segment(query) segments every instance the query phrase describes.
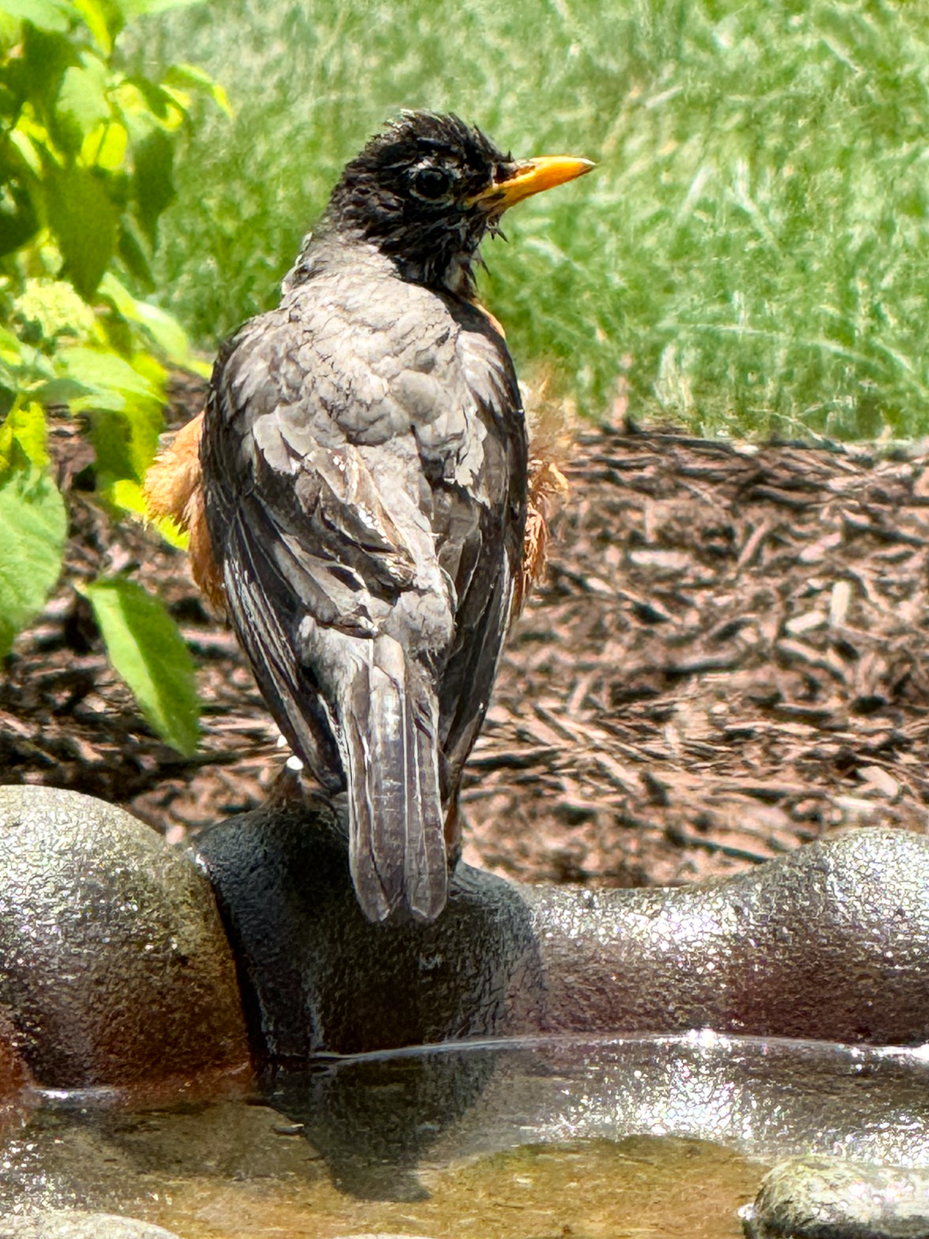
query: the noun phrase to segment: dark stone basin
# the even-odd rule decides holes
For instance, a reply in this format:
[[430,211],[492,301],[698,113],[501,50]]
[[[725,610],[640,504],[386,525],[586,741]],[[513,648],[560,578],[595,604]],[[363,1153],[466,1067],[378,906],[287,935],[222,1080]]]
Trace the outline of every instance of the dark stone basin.
[[260,1059],[298,1063],[321,1051],[353,1053],[462,1038],[547,1033],[670,1033],[702,1028],[754,1036],[875,1044],[912,1044],[929,1040],[929,839],[900,831],[869,829],[811,846],[732,878],[701,885],[665,889],[592,891],[567,887],[524,887],[459,865],[446,912],[434,925],[370,925],[354,900],[337,820],[329,806],[311,803],[305,807],[272,807],[231,819],[208,833],[199,846],[239,965],[253,1045]]
[[[763,1160],[809,1152],[861,1162],[929,1168],[929,839],[891,830],[860,830],[719,883],[639,892],[523,887],[459,867],[446,913],[434,924],[373,926],[363,919],[351,888],[339,822],[328,804],[273,806],[219,825],[203,840],[200,858],[178,856],[130,816],[81,795],[41,788],[0,788],[0,1223],[6,1213],[130,1212],[189,1238],[319,1212],[342,1225],[332,1194],[379,1203],[363,1220],[382,1229],[399,1217],[389,1202],[426,1202],[454,1181],[469,1192],[482,1173],[500,1181],[494,1157],[524,1146],[581,1162],[600,1141],[706,1141]],[[254,1175],[276,1185],[253,1216],[237,1185]],[[513,1155],[516,1180],[543,1176],[544,1152]],[[692,1146],[669,1154],[661,1193],[679,1178]],[[556,1178],[549,1183],[552,1214],[567,1208]],[[591,1152],[599,1176],[614,1153]]]

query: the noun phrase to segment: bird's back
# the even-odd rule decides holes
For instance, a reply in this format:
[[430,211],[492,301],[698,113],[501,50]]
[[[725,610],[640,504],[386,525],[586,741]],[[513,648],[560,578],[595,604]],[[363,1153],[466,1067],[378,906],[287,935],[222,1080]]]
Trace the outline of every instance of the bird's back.
[[430,920],[445,902],[446,866],[443,822],[457,795],[461,771],[486,709],[507,623],[525,523],[526,441],[515,375],[503,340],[484,314],[465,300],[399,278],[395,265],[367,244],[336,245],[324,239],[302,255],[279,308],[248,323],[221,355],[214,372],[201,449],[210,535],[221,566],[232,619],[269,706],[282,730],[325,788],[348,791],[353,870],[362,906],[376,920],[405,905],[417,916]]

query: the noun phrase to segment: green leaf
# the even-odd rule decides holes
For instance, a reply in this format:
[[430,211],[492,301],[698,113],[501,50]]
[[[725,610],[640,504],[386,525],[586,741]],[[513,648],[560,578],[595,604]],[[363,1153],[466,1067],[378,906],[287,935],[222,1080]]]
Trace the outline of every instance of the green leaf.
[[121,316],[129,321],[146,327],[171,362],[175,363],[189,352],[189,345],[186,334],[178,322],[164,311],[143,301],[137,300],[113,274],[108,272],[101,282],[99,290],[101,296],[108,298]]
[[30,135],[24,132],[19,125],[8,134],[11,144],[19,155],[26,166],[36,177],[41,177],[43,169],[41,157]]
[[49,221],[64,260],[63,274],[69,276],[80,294],[87,300],[91,299],[114,253],[118,232],[120,211],[108,194],[103,180],[87,169],[73,167],[66,169],[55,169],[48,179],[48,201]]
[[89,394],[89,389],[84,385],[65,378],[49,380],[30,390],[30,395],[45,408],[53,406],[67,406],[73,401]]
[[83,66],[70,66],[64,73],[55,106],[57,136],[72,153],[80,149],[85,135],[96,126],[110,118],[111,110],[105,91],[106,70],[101,62],[94,57],[86,55]]
[[136,300],[112,273],[108,272],[100,283],[99,294],[111,300],[118,313],[129,322],[142,326],[146,330],[170,364],[209,377],[212,367],[192,355],[187,335],[176,319],[165,311],[144,301]]
[[185,757],[196,750],[199,734],[199,709],[192,658],[176,626],[160,602],[136,584],[121,577],[98,580],[80,589],[90,602],[103,635],[111,663],[132,691],[145,718],[161,738]]
[[67,377],[103,395],[114,393],[124,398],[117,404],[110,403],[107,407],[124,408],[126,396],[146,397],[160,404],[161,394],[151,382],[126,361],[111,351],[76,346],[61,350],[58,356]]
[[[104,55],[109,57],[112,52],[113,38],[122,25],[117,6],[108,6],[97,0],[74,0],[75,7],[80,13]],[[113,29],[109,28],[112,21]]]
[[39,220],[31,196],[23,187],[9,180],[5,186],[5,201],[0,200],[0,257],[22,247],[39,228]]
[[123,478],[113,483],[104,490],[103,497],[115,507],[147,522],[157,530],[169,545],[184,551],[189,550],[189,533],[184,530],[170,517],[151,518],[142,488],[139,483],[128,478]]
[[157,13],[171,9],[188,6],[199,2],[199,0],[122,0],[121,6],[127,17],[148,14]]
[[110,120],[99,124],[85,134],[81,147],[81,161],[86,167],[95,166],[110,171],[119,170],[124,160],[129,142],[129,136],[125,127],[117,121]]
[[0,655],[7,654],[15,635],[39,613],[60,576],[67,525],[67,517],[64,501],[50,477],[31,469],[17,471],[8,475],[0,487],[0,529],[4,530],[0,543]]
[[22,357],[22,344],[15,334],[4,327],[0,327],[0,361],[7,362],[14,365],[20,364]]
[[170,136],[161,129],[155,129],[148,137],[135,144],[133,153],[135,168],[133,195],[136,201],[136,215],[150,242],[154,247],[158,218],[176,197],[173,174],[174,145]]
[[159,434],[163,427],[163,419],[160,405],[129,400],[122,411],[100,410],[94,413],[91,424],[91,437],[95,450],[99,485],[105,489],[118,480],[129,478],[141,482],[156,453]]
[[170,92],[146,77],[140,76],[132,76],[123,79],[119,86],[114,92],[114,97],[128,116],[135,116],[143,121],[144,132],[149,133],[154,118],[163,123],[169,123],[173,113],[177,111],[177,102]]
[[72,406],[74,411],[92,410],[91,433],[97,456],[97,470],[103,486],[111,485],[114,480],[129,477],[140,481],[152,460],[163,423],[164,384],[165,372],[156,359],[142,352],[135,354],[135,367],[113,352],[79,347],[59,350],[58,359],[66,377],[90,390],[88,395],[75,401]]
[[154,278],[134,221],[124,217],[120,231],[118,246],[119,256],[128,271],[140,284],[149,288],[154,288]]
[[[41,28],[28,21],[22,27],[21,58],[18,63],[18,75],[35,112],[35,120],[42,126],[54,112],[54,104],[66,69],[78,60],[73,34]],[[56,7],[66,7],[57,0]]]
[[33,401],[25,405],[15,404],[0,427],[0,469],[5,470],[12,465],[18,468],[33,467],[40,472],[50,463],[46,447],[46,424],[44,411],[39,403]]
[[96,318],[93,311],[68,282],[64,281],[30,277],[25,280],[23,290],[13,303],[14,318],[23,336],[43,345],[58,343],[81,343],[94,338],[96,331]]
[[95,451],[95,467],[98,489],[105,491],[117,478],[138,477],[140,471],[134,465],[131,421],[124,412],[107,409],[97,409],[92,416],[90,437]]
[[27,21],[40,29],[58,33],[63,33],[69,31],[72,11],[70,4],[58,3],[53,0],[0,0],[0,12],[16,19]]

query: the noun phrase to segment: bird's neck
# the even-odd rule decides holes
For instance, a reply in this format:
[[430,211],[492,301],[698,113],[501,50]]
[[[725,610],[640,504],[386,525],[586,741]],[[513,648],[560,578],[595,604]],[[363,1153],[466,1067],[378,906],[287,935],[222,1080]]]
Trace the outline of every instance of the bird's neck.
[[423,285],[437,292],[472,302],[477,298],[473,268],[476,257],[464,257],[460,251],[448,252],[423,248],[421,252],[415,254],[401,253],[385,239],[370,239],[359,229],[327,226],[325,219],[317,229],[306,237],[294,266],[284,279],[283,288],[284,293],[348,258],[383,267],[405,281]]
[[410,282],[422,284],[438,292],[451,294],[463,300],[472,301],[476,296],[476,289],[471,262],[462,262],[457,258],[448,259],[440,269],[435,263],[401,259],[393,256],[391,259],[401,278]]

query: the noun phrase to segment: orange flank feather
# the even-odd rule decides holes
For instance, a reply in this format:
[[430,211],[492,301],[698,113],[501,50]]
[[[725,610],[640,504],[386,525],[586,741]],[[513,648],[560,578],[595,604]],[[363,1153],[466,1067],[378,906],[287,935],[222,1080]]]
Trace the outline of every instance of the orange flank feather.
[[521,567],[515,585],[512,619],[517,618],[545,569],[550,538],[550,525],[569,492],[569,485],[561,469],[571,460],[576,414],[570,402],[559,398],[552,389],[556,386],[554,372],[543,366],[537,373],[531,388],[526,390],[527,425],[529,446],[527,512]]
[[551,461],[532,458],[529,465],[529,490],[527,502],[527,515],[520,572],[516,580],[512,615],[514,619],[519,615],[545,567],[550,536],[549,524],[559,501],[568,493],[568,483],[558,467]]
[[501,323],[496,317],[481,301],[475,297],[469,299],[472,305],[484,315],[495,332],[504,340],[506,339],[506,333]]
[[212,606],[224,609],[225,599],[221,575],[214,558],[205,516],[199,448],[203,422],[202,413],[178,431],[168,448],[158,456],[146,475],[143,492],[149,516],[156,518],[170,518],[189,535],[189,551],[192,573],[196,583]]

